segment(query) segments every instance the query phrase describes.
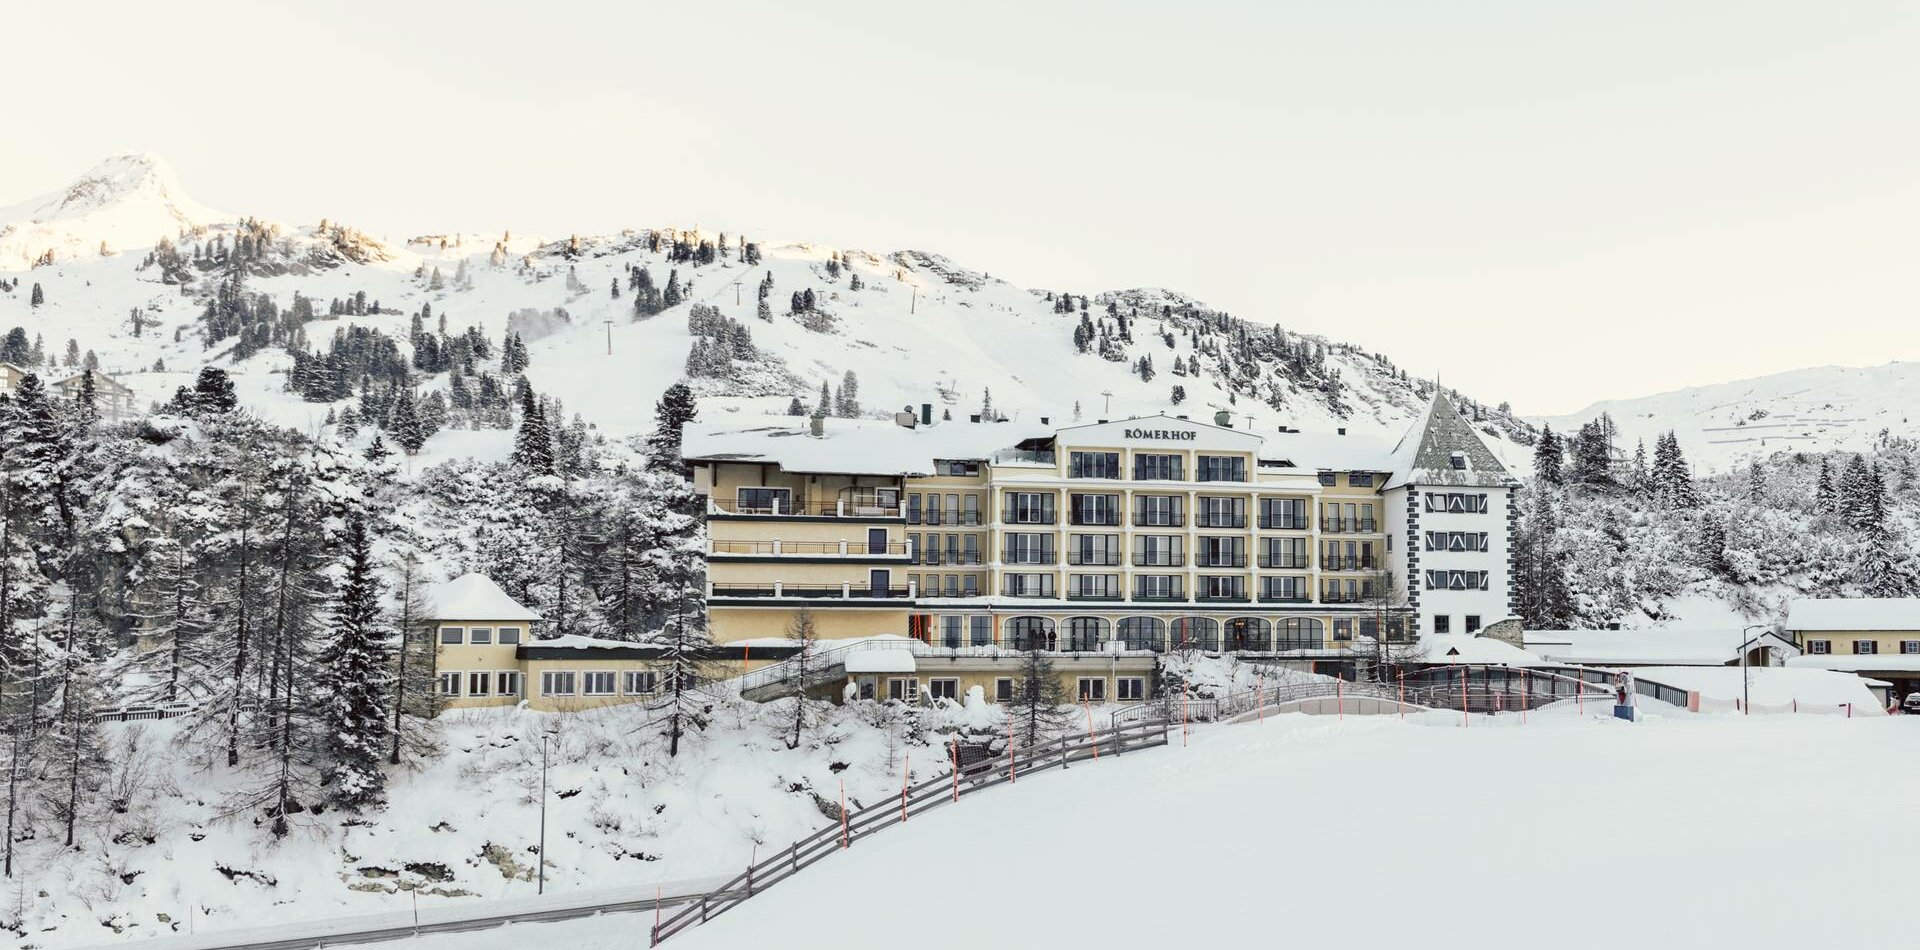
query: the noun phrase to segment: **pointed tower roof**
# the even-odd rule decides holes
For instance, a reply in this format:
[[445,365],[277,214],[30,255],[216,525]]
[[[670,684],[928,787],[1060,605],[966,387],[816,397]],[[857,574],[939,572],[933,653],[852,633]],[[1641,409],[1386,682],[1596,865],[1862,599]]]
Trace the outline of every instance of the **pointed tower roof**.
[[1410,484],[1453,486],[1501,487],[1514,485],[1515,481],[1498,458],[1442,391],[1437,390],[1423,414],[1407,431],[1393,449],[1391,471],[1386,489]]
[[436,587],[431,594],[432,619],[443,621],[539,621],[541,616],[513,599],[488,576],[476,572],[463,575]]

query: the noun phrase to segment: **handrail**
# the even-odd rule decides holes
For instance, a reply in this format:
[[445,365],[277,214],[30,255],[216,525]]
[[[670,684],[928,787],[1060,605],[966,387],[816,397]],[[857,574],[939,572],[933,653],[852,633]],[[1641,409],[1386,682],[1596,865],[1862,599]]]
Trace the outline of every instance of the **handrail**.
[[904,789],[900,795],[842,814],[840,821],[793,842],[788,848],[752,865],[713,891],[691,898],[682,909],[652,925],[651,946],[735,907],[745,900],[864,837],[930,809],[1004,782],[1013,783],[1021,773],[1029,774],[1082,761],[1096,760],[1103,746],[1111,756],[1142,748],[1167,745],[1169,723],[1163,719],[1128,725],[1116,725],[1084,735],[1067,735],[1026,748],[1023,763],[1019,745],[1009,739],[1004,771],[996,759],[937,775]]

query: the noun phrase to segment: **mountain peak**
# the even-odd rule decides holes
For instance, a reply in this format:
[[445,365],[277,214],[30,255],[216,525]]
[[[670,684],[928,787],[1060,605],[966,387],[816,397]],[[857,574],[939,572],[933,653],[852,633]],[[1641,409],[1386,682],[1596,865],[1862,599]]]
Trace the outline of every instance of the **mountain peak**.
[[130,152],[111,156],[99,162],[62,189],[0,210],[0,270],[26,268],[50,254],[54,260],[98,253],[103,247],[110,252],[150,245],[185,230],[233,219],[189,198],[170,164],[152,153]]

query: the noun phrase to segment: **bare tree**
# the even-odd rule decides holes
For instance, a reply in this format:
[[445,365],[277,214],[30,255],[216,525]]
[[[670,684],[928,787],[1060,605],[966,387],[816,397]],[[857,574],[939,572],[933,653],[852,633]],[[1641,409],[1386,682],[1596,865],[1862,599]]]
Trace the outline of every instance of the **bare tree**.
[[817,644],[817,625],[815,617],[811,609],[803,605],[792,615],[787,626],[788,637],[798,642],[799,650],[793,657],[793,669],[798,685],[796,692],[792,732],[787,744],[789,749],[797,748],[808,721],[810,712],[810,700],[806,693],[813,670],[813,652]]
[[1368,678],[1381,682],[1391,681],[1396,668],[1403,664],[1416,661],[1424,655],[1424,649],[1411,634],[1411,610],[1406,601],[1404,589],[1396,583],[1392,571],[1383,568],[1372,572],[1362,580],[1362,604],[1368,611],[1361,619],[1360,641],[1355,645],[1366,661]]

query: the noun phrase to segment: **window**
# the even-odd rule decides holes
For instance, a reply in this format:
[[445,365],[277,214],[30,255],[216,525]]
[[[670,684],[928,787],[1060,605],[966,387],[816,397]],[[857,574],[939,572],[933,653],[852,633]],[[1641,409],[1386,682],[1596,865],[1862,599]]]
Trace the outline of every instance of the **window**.
[[1198,455],[1196,461],[1196,465],[1198,480],[1204,482],[1246,482],[1246,463],[1244,457],[1230,456]]
[[1336,473],[1325,471],[1320,471],[1318,475],[1319,484],[1324,487],[1335,487],[1337,479]]
[[1004,596],[1050,598],[1055,595],[1055,574],[1009,573],[1004,575]]
[[1071,574],[1068,578],[1068,596],[1072,598],[1085,599],[1120,599],[1121,593],[1120,576],[1116,574]]
[[1307,579],[1301,576],[1268,576],[1262,578],[1261,600],[1285,602],[1291,601],[1304,602],[1308,599]]
[[1107,681],[1103,678],[1096,678],[1082,677],[1077,680],[1079,702],[1104,702],[1106,698],[1106,691]]
[[1455,451],[1450,454],[1450,465],[1455,470],[1466,470],[1468,466],[1466,454],[1460,451]]
[[521,673],[517,671],[501,671],[496,674],[497,690],[498,695],[505,697],[518,697],[521,692]]
[[1261,498],[1260,503],[1260,527],[1264,529],[1304,530],[1308,527],[1307,508],[1307,500],[1300,498]]
[[1426,574],[1428,590],[1488,590],[1488,571],[1439,570],[1428,570]]
[[1464,632],[1470,634],[1476,633],[1481,627],[1481,619],[1479,615],[1466,615],[1464,619]]
[[1077,525],[1119,525],[1119,495],[1107,494],[1076,494],[1069,495],[1070,505],[1070,523]]
[[906,678],[894,677],[887,680],[888,699],[893,701],[910,702],[917,702],[919,697],[919,682],[917,678]]
[[1200,591],[1204,600],[1235,601],[1247,599],[1245,578],[1237,575],[1225,576],[1206,575],[1199,578]]
[[1430,512],[1463,513],[1485,513],[1489,510],[1488,495],[1481,493],[1441,492],[1426,492],[1425,497],[1425,511]]
[[1004,521],[1017,524],[1053,524],[1055,519],[1054,512],[1055,497],[1052,493],[1029,492],[1012,492],[1007,495],[1008,503]]
[[909,524],[921,524],[921,496],[918,492],[907,495],[907,504],[906,519]]
[[1920,640],[1906,640],[1901,642],[1901,654],[1910,655],[1920,654]]
[[768,514],[793,513],[792,490],[788,488],[743,487],[738,489],[737,506],[740,512]]
[[956,615],[947,615],[940,618],[941,630],[941,645],[950,648],[956,648],[963,645],[962,632],[963,617]]
[[1436,615],[1433,619],[1434,634],[1447,634],[1451,632],[1451,619],[1449,615]]
[[976,615],[969,618],[969,636],[970,644],[974,646],[984,646],[992,643],[992,626],[991,617],[987,615]]
[[1071,651],[1094,651],[1100,649],[1109,628],[1108,622],[1104,619],[1096,617],[1075,617],[1066,620],[1066,628],[1068,636],[1067,649]]
[[1266,568],[1301,570],[1308,568],[1309,554],[1308,542],[1306,538],[1291,537],[1293,538],[1264,538],[1259,566]]
[[582,691],[583,695],[594,696],[614,695],[615,691],[615,673],[611,671],[590,671],[581,674],[583,687]]
[[1335,618],[1333,622],[1333,640],[1337,642],[1349,641],[1353,639],[1353,622],[1351,618]]
[[1134,458],[1133,479],[1138,480],[1168,480],[1177,481],[1183,479],[1183,457],[1176,454],[1136,454]]
[[1831,650],[1831,641],[1823,639],[1821,640],[1811,640],[1807,641],[1807,653],[1810,655],[1823,655],[1830,654]]
[[1136,526],[1165,527],[1178,527],[1183,525],[1183,500],[1182,496],[1162,495],[1136,495],[1136,510],[1134,522]]
[[943,699],[957,702],[959,680],[955,678],[931,678],[928,683],[928,695],[933,699]]
[[440,630],[440,643],[444,645],[457,645],[464,642],[464,627],[444,626]]
[[521,627],[500,627],[497,632],[498,636],[497,642],[502,645],[518,645],[521,641]]
[[656,692],[658,685],[657,673],[650,671],[630,671],[624,672],[624,692],[628,695],[644,695]]
[[1140,600],[1182,600],[1182,588],[1176,575],[1137,575],[1134,597]]
[[1069,478],[1091,478],[1114,479],[1120,478],[1119,452],[1087,452],[1075,451],[1070,453],[1069,462]]
[[936,474],[948,477],[973,477],[979,475],[979,461],[942,460],[936,459],[934,465]]
[[1199,524],[1204,527],[1233,528],[1246,528],[1245,511],[1246,499],[1238,497],[1219,497],[1203,496],[1198,501],[1200,517]]
[[468,642],[475,645],[487,645],[493,643],[493,630],[489,627],[474,627],[469,629]]
[[1068,563],[1074,565],[1099,566],[1116,566],[1120,564],[1120,535],[1107,535],[1075,534],[1069,536]]
[[1488,550],[1488,532],[1441,531],[1425,531],[1426,551],[1483,552]]
[[1247,566],[1245,538],[1240,537],[1202,536],[1197,540],[1196,565],[1203,567],[1221,567],[1238,568]]
[[1854,655],[1872,655],[1876,654],[1878,645],[1876,641],[1870,640],[1853,640],[1852,645]]
[[1003,560],[1011,564],[1054,564],[1055,556],[1053,547],[1055,538],[1052,534],[1016,532],[1005,534],[1005,550]]
[[996,702],[1012,702],[1014,695],[1014,680],[1010,678],[997,678],[994,684],[994,698]]
[[1145,698],[1145,680],[1141,677],[1123,677],[1116,680],[1117,696],[1120,701],[1138,701]]
[[492,674],[485,672],[469,672],[467,676],[467,695],[471,697],[483,697],[491,694]]
[[977,525],[981,523],[980,512],[980,495],[970,493],[963,496],[962,524],[971,525]]
[[969,574],[962,577],[962,596],[969,597],[975,597],[979,595],[979,575]]
[[456,697],[460,695],[461,672],[442,672],[438,675],[437,690],[440,695],[450,697]]
[[1372,487],[1374,483],[1374,474],[1370,472],[1350,472],[1348,475],[1348,483],[1350,487],[1360,488],[1367,487]]
[[1183,537],[1170,535],[1136,535],[1134,562],[1135,566],[1168,567],[1183,566]]
[[551,696],[572,696],[575,691],[575,673],[570,671],[544,671],[542,675],[542,695]]

